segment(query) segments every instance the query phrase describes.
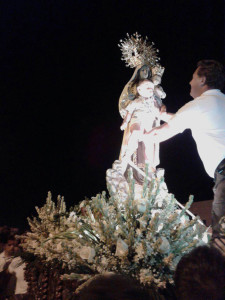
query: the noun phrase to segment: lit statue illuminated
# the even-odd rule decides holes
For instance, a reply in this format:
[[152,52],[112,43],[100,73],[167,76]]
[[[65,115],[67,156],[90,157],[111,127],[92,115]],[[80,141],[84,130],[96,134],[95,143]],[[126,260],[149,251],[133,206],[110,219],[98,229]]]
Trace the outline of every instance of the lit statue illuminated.
[[[143,170],[147,163],[149,167],[149,176],[154,173],[159,162],[159,144],[152,142],[144,143],[144,132],[149,131],[154,127],[159,126],[161,120],[166,121],[169,117],[166,112],[166,109],[161,100],[167,96],[160,85],[164,69],[158,64],[157,50],[154,49],[152,44],[147,43],[147,37],[144,41],[137,33],[123,41],[119,45],[122,51],[122,60],[125,60],[127,65],[135,69],[133,76],[124,88],[119,100],[119,112],[124,120],[121,126],[121,130],[124,130],[124,135],[120,155],[121,166],[122,174],[124,174],[128,165],[132,162],[137,166],[139,170]],[[134,170],[134,177],[138,183],[142,183],[142,175]]]
[[114,162],[111,169],[107,169],[106,176],[107,185],[110,189],[110,193],[119,196],[121,201],[125,200],[129,192],[129,187],[127,181],[127,172],[128,166],[132,168],[133,174],[136,184],[136,195],[139,196],[138,190],[141,189],[146,174],[143,171],[148,164],[148,180],[155,176],[159,177],[163,176],[164,170],[155,168],[159,163],[159,144],[154,142],[145,143],[145,139],[144,135],[145,131],[149,131],[154,127],[159,126],[161,120],[167,121],[169,117],[166,112],[166,109],[161,100],[167,96],[160,85],[164,69],[158,62],[157,51],[152,44],[147,43],[147,36],[144,40],[140,35],[136,33],[131,36],[127,35],[127,39],[121,40],[119,46],[122,52],[122,58],[126,63],[127,66],[133,68],[134,72],[131,78],[124,88],[119,99],[119,111],[121,116],[124,120],[120,128],[124,131],[123,139],[119,159]]

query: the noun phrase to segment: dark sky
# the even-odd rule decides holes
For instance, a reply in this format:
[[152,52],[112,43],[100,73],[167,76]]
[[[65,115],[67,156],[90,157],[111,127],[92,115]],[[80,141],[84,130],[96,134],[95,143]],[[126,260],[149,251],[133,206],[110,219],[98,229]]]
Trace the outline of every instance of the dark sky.
[[[122,121],[118,111],[118,99],[123,88],[132,75],[133,70],[125,67],[118,44],[119,40],[136,31],[154,41],[156,46],[160,51],[161,63],[166,69],[163,78],[162,85],[167,94],[165,101],[168,111],[175,112],[190,99],[189,92],[189,81],[199,59],[216,59],[224,63],[225,40],[224,1],[207,0],[201,1],[162,1],[158,0],[134,1],[54,0],[28,0],[0,1],[0,68],[0,201],[0,224],[26,227],[26,216],[36,215],[34,207],[43,205],[48,191],[52,191],[55,200],[58,194],[64,195],[68,207],[105,189],[105,172],[118,157],[123,134],[119,128]],[[187,132],[161,144],[161,165],[166,171],[166,182],[169,189],[181,203],[187,201],[189,194],[193,194],[196,201],[212,199],[212,190],[213,182],[205,172],[190,132]]]

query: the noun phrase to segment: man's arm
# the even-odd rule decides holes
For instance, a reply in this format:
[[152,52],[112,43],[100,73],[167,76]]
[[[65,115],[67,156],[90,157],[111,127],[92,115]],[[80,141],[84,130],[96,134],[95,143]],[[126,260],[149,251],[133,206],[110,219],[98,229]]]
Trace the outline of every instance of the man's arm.
[[150,141],[155,140],[153,141],[160,142],[164,141],[174,136],[179,133],[179,130],[172,127],[171,126],[169,123],[164,123],[164,124],[158,127],[153,128],[151,131],[145,133],[145,139],[147,143],[148,139]]
[[167,122],[172,118],[174,114],[172,113],[168,113],[165,111],[164,113],[164,111],[160,113],[160,119],[165,122]]

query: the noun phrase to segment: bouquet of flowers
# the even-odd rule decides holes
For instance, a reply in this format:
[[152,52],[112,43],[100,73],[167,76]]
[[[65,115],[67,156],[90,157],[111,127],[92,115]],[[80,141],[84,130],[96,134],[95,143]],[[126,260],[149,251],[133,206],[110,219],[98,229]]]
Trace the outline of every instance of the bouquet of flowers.
[[95,196],[91,200],[85,199],[67,213],[64,198],[59,196],[56,205],[52,200],[50,191],[48,195],[46,203],[42,208],[36,208],[39,217],[32,219],[28,218],[31,230],[26,236],[23,244],[24,250],[39,256],[47,261],[52,261],[56,259],[71,270],[70,274],[65,274],[63,278],[68,279],[86,280],[97,274],[108,272],[114,272],[131,276],[137,279],[145,285],[156,285],[163,288],[167,282],[173,283],[173,273],[176,266],[181,257],[198,245],[207,242],[206,228],[199,224],[198,217],[191,219],[186,213],[193,200],[191,196],[184,209],[180,209],[174,196],[167,191],[163,176],[144,182],[141,192],[136,191],[135,183],[130,172],[129,176],[127,197],[120,198],[120,194],[112,190],[108,184],[109,196],[104,192]]

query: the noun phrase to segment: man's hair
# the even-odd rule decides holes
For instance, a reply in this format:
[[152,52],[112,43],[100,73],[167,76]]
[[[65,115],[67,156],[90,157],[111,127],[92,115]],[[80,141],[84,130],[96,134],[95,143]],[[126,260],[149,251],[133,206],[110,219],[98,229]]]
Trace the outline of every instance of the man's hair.
[[137,281],[130,278],[125,277],[121,275],[113,274],[108,274],[106,275],[99,275],[95,278],[87,285],[83,287],[80,291],[78,295],[78,300],[147,300],[160,299],[157,293],[153,289],[151,293],[141,286]]
[[178,299],[187,300],[225,300],[225,259],[222,255],[217,249],[206,246],[199,246],[193,250],[188,254],[182,257],[180,261],[177,266],[175,273],[175,286]]
[[205,84],[208,85],[209,88],[213,88],[222,90],[224,86],[225,80],[225,74],[223,65],[217,61],[213,60],[202,60],[197,63],[197,67],[199,68],[197,74],[201,77],[205,76],[206,80]]

